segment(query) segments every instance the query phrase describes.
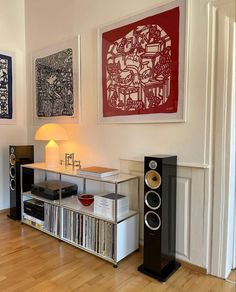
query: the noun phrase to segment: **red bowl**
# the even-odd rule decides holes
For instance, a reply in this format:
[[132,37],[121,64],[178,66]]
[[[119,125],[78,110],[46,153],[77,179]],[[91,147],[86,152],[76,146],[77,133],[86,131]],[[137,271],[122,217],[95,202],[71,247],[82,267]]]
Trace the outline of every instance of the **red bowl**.
[[78,199],[82,205],[87,206],[91,205],[92,204],[94,200],[94,196],[91,194],[82,194],[78,196]]

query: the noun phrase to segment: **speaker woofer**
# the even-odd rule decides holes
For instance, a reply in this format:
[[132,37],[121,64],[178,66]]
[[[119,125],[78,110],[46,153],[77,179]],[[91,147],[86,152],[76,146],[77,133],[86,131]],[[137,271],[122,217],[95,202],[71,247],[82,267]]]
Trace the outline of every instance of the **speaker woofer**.
[[15,168],[12,166],[10,168],[10,174],[11,178],[15,178],[16,172]]
[[154,170],[150,170],[146,173],[145,178],[145,182],[149,188],[154,189],[156,189],[160,187],[161,183],[161,177],[159,173],[156,171]]
[[148,211],[145,215],[145,218],[144,218],[146,226],[150,229],[155,231],[159,229],[161,225],[161,220],[159,216],[159,215],[152,211]]
[[145,195],[145,203],[149,208],[153,210],[157,210],[160,207],[161,203],[161,198],[159,194],[157,192],[153,191],[148,191]]
[[16,187],[16,183],[14,179],[11,179],[10,183],[10,187],[12,191],[14,191]]

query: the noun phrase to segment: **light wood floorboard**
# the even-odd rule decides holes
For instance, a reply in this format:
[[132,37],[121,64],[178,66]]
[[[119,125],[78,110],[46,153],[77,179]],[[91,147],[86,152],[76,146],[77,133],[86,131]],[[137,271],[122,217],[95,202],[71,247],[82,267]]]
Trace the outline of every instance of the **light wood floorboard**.
[[228,278],[228,280],[232,281],[236,283],[236,269],[235,269],[233,270],[232,270]]
[[7,218],[5,213],[0,215],[0,291],[9,292],[48,292],[52,291],[59,292],[94,292],[115,291],[124,292],[128,291],[147,292],[189,292],[235,292],[236,290],[234,285],[213,277],[204,275],[187,267],[182,267],[164,284],[157,281],[138,272],[137,268],[142,262],[142,252],[136,252],[131,255],[120,263],[118,268],[114,269],[111,264],[69,245],[20,223]]

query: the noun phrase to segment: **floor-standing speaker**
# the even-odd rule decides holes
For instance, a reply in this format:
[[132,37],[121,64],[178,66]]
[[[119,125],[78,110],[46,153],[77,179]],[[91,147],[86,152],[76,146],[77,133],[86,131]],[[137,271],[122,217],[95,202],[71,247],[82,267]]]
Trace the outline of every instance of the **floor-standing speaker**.
[[175,255],[176,233],[176,184],[177,156],[157,155],[155,156],[149,156],[144,158],[144,255],[143,264],[138,269],[139,271],[157,279],[161,281],[166,281],[169,276],[180,267],[180,264],[176,262]]
[[[34,149],[32,145],[17,146],[11,145],[9,147],[9,171],[10,193],[10,213],[7,217],[17,220],[21,219],[21,179],[20,166],[24,164],[34,163]],[[34,182],[34,173],[32,169],[23,168],[23,177],[22,179],[23,183],[22,188],[23,192],[31,190],[31,186]]]

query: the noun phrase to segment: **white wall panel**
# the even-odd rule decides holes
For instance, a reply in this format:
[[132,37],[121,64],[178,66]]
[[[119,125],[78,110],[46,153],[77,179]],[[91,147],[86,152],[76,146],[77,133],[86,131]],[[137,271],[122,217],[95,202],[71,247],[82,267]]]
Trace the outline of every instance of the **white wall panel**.
[[192,179],[188,178],[177,177],[177,190],[176,213],[176,243],[177,257],[178,257],[186,261],[190,261],[190,204],[191,190],[190,188],[191,184],[191,180]]

